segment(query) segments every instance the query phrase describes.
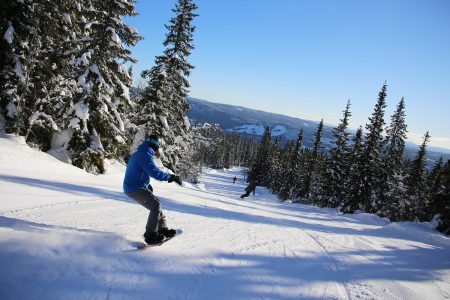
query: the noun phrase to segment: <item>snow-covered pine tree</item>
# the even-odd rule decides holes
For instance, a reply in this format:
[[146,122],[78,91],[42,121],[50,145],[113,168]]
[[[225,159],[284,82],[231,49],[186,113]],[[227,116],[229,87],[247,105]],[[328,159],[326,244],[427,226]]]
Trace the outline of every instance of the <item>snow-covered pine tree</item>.
[[318,180],[320,171],[317,167],[321,158],[321,140],[323,132],[323,120],[322,118],[319,124],[317,130],[314,135],[314,144],[313,148],[309,154],[307,158],[307,171],[304,182],[304,189],[301,193],[300,196],[307,199],[309,202],[309,198],[311,195],[313,183],[314,184],[317,178]]
[[284,200],[290,199],[294,199],[299,197],[299,193],[304,189],[304,180],[305,174],[303,150],[302,146],[303,144],[303,127],[299,132],[294,146],[290,146],[284,160],[283,167],[284,171],[280,176],[282,180],[280,188],[279,197]]
[[0,2],[0,110],[0,117],[3,121],[3,126],[6,132],[25,135],[27,127],[28,120],[31,115],[26,102],[26,96],[28,89],[28,75],[35,43],[37,39],[33,21],[36,17],[32,9],[33,1],[29,0],[20,1],[14,0],[5,0]]
[[136,139],[142,139],[142,133],[160,135],[163,146],[163,153],[162,157],[166,165],[174,171],[185,175],[189,172],[190,164],[186,157],[188,156],[191,138],[189,134],[190,125],[185,113],[189,109],[189,105],[185,99],[188,93],[189,83],[187,79],[193,67],[187,60],[193,48],[193,35],[195,28],[191,23],[197,15],[193,12],[198,8],[191,0],[178,0],[173,12],[177,15],[169,21],[171,25],[166,25],[168,33],[163,44],[166,48],[162,55],[156,57],[155,66],[149,70],[143,72],[143,77],[148,78],[148,84],[138,105],[138,113],[134,123],[140,127],[140,135],[136,135]]
[[408,173],[406,177],[407,193],[407,197],[405,203],[405,217],[404,219],[413,221],[417,219],[423,221],[429,220],[429,214],[428,210],[429,202],[429,188],[427,180],[426,157],[426,150],[427,144],[430,138],[429,132],[425,132],[424,139],[414,160],[411,162]]
[[312,179],[310,191],[309,203],[322,207],[335,207],[334,203],[330,201],[330,178],[327,172],[327,158],[325,154],[321,152],[317,158],[314,169]]
[[37,38],[33,41],[35,50],[32,56],[32,66],[29,70],[28,83],[29,91],[27,103],[31,113],[27,127],[26,142],[45,151],[51,149],[53,137],[65,128],[61,112],[70,104],[76,88],[76,83],[69,75],[71,68],[69,62],[69,58],[66,54],[70,49],[69,41],[73,36],[76,30],[72,21],[73,17],[72,13],[75,8],[74,1],[62,0],[35,0],[32,9],[35,15],[34,26]]
[[250,182],[256,182],[258,185],[267,187],[269,184],[269,174],[271,167],[270,163],[271,161],[270,155],[272,146],[271,141],[271,130],[267,126],[259,143],[257,154],[253,164],[250,170],[249,169],[248,180]]
[[74,99],[74,105],[66,110],[67,127],[73,130],[69,146],[73,164],[95,173],[103,173],[103,159],[111,157],[119,157],[125,155],[128,149],[124,137],[124,129],[123,114],[124,108],[130,106],[129,90],[132,80],[124,63],[135,62],[128,47],[134,45],[139,41],[140,37],[136,30],[123,22],[122,17],[137,15],[134,10],[135,0],[113,0],[111,1],[84,1],[76,8],[80,13],[85,36],[77,38],[71,42],[79,42],[73,53],[75,57],[71,62],[74,67],[74,75],[77,81],[78,89]]
[[70,8],[74,6],[72,1],[64,0],[37,0],[35,1],[6,1],[6,7],[0,10],[5,13],[3,18],[8,27],[4,35],[5,49],[1,67],[3,92],[2,106],[6,105],[6,116],[8,130],[17,134],[24,135],[27,142],[45,151],[49,149],[53,133],[59,129],[57,114],[62,105],[72,96],[71,92],[74,88],[73,84],[63,76],[67,68],[68,60],[64,58],[64,53],[67,49],[67,40],[71,34],[71,27]]
[[341,211],[344,213],[353,213],[360,208],[360,202],[361,188],[360,184],[363,180],[362,175],[360,172],[360,163],[364,145],[363,144],[363,135],[362,126],[357,129],[355,136],[352,139],[353,146],[350,154],[349,165],[349,175],[342,183],[344,187],[343,192],[343,199]]
[[279,198],[283,200],[290,199],[292,195],[291,191],[292,191],[294,183],[294,178],[289,175],[291,175],[290,170],[292,163],[293,151],[293,145],[292,141],[288,141],[283,149],[280,154],[280,167],[276,175],[275,182],[275,191]]
[[430,217],[433,217],[435,223],[436,219],[440,219],[439,212],[441,210],[440,195],[443,191],[442,186],[443,188],[444,170],[444,164],[443,159],[441,156],[440,159],[437,161],[429,174],[428,179],[429,197],[430,195],[429,202],[429,207],[428,211],[430,212]]
[[[433,199],[436,194],[438,194],[441,188],[442,184],[444,165],[443,159],[441,156],[437,162],[436,162],[428,176],[428,184],[430,196],[430,199]],[[430,209],[431,211],[435,211],[435,209],[431,209],[432,206],[431,203],[432,200],[430,200]]]
[[243,143],[242,141],[241,157],[240,155],[241,166],[245,167],[247,168],[251,166],[251,164],[256,156],[256,154],[257,144],[252,140],[248,138],[244,138]]
[[223,162],[222,163],[223,150],[222,150],[224,135],[223,131],[217,124],[211,125],[207,123],[203,124],[199,124],[193,128],[193,137],[194,145],[195,161],[198,161],[201,165],[205,165],[209,167],[216,168],[222,168]]
[[341,205],[344,196],[344,192],[342,183],[346,180],[349,174],[350,158],[350,147],[349,142],[350,138],[350,134],[347,130],[350,116],[351,116],[350,107],[350,100],[348,100],[346,107],[343,113],[343,117],[340,121],[339,125],[333,129],[334,146],[331,150],[330,156],[327,160],[326,175],[328,178],[330,186],[328,198],[327,202],[325,206],[334,207]]
[[430,209],[431,216],[433,216],[433,221],[437,229],[442,232],[446,234],[450,234],[450,159],[444,165],[441,159],[436,164],[432,171],[430,175],[430,184],[429,184],[431,192]]
[[369,119],[370,122],[366,126],[367,133],[365,137],[364,147],[359,164],[360,163],[361,180],[360,185],[360,200],[366,212],[374,213],[377,212],[380,202],[381,184],[383,169],[383,164],[381,158],[381,153],[383,146],[383,126],[385,125],[384,118],[384,112],[386,105],[386,94],[387,86],[385,83],[378,95],[378,100],[376,104],[372,115]]
[[280,141],[280,137],[276,136],[274,143],[271,148],[270,159],[271,159],[270,166],[270,170],[268,174],[269,178],[269,184],[268,188],[273,192],[271,193],[276,193],[276,190],[279,188],[277,180],[277,176],[281,173],[282,163],[281,150]]
[[383,172],[383,177],[381,183],[382,192],[381,197],[381,202],[377,209],[377,210],[381,212],[381,216],[386,217],[393,221],[398,219],[398,216],[401,210],[400,204],[404,201],[405,193],[403,178],[404,178],[403,157],[407,128],[405,121],[405,105],[403,97],[397,106],[396,110],[392,116],[390,125],[386,128],[386,137],[384,141],[384,146],[382,154],[382,160],[384,165]]
[[307,175],[307,171],[303,146],[304,131],[302,127],[299,131],[293,152],[287,170],[288,181],[286,194],[288,198],[294,199],[299,198],[299,196],[304,189],[305,179]]

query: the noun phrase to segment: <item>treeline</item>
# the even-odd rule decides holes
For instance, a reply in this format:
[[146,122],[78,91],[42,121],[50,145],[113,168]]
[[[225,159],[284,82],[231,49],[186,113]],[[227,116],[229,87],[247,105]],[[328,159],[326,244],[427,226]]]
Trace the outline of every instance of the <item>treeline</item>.
[[190,126],[185,114],[189,107],[185,99],[189,88],[188,77],[193,66],[187,60],[193,48],[193,35],[195,28],[192,24],[197,6],[190,0],[178,0],[173,10],[174,16],[166,27],[167,33],[163,44],[165,48],[162,54],[156,57],[154,66],[142,74],[149,84],[137,103],[131,100],[129,90],[132,83],[132,69],[126,66],[135,61],[130,50],[141,38],[136,29],[123,21],[123,17],[135,15],[135,0],[118,0],[104,1],[82,0],[2,0],[0,6],[0,131],[24,136],[27,143],[44,151],[55,150],[66,153],[67,161],[90,172],[103,173],[103,160],[112,158],[126,161],[144,135],[157,134],[161,137],[163,148],[162,159],[169,168],[181,174],[190,172],[192,164],[189,160]]
[[257,151],[258,143],[251,139],[243,137],[238,134],[227,133],[217,125],[212,125],[205,123],[195,127],[193,131],[195,140],[194,145],[194,151],[195,155],[194,160],[201,170],[202,166],[218,169],[229,168],[235,166],[249,168],[252,164]]
[[364,132],[361,126],[353,136],[348,129],[348,122],[351,115],[349,100],[339,124],[333,131],[334,147],[328,151],[322,147],[321,140],[323,129],[323,121],[320,122],[314,137],[314,145],[311,149],[303,147],[303,133],[301,129],[296,141],[292,141],[281,147],[277,138],[272,142],[270,131],[267,127],[258,146],[257,153],[249,172],[248,179],[268,188],[282,199],[325,207],[335,208],[344,213],[352,213],[359,211],[376,214],[394,221],[433,221],[441,232],[450,233],[450,161],[444,163],[441,158],[429,172],[426,167],[426,149],[430,136],[426,133],[422,144],[413,160],[404,159],[404,152],[407,127],[405,121],[405,103],[403,98],[399,103],[389,125],[385,128],[384,114],[387,85],[384,85],[379,93],[377,102]]

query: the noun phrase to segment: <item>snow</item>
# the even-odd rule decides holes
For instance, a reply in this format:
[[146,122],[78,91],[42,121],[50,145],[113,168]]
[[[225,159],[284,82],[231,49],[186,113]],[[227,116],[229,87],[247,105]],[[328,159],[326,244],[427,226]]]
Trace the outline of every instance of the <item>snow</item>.
[[57,125],[50,116],[44,113],[40,112],[35,112],[30,116],[29,120],[30,126],[34,124],[40,117],[47,119],[51,124],[52,129],[56,131],[60,130],[59,129]]
[[[255,194],[242,201],[239,197],[246,185],[240,169],[220,170],[205,170],[198,185],[185,183],[182,187],[164,182],[152,181],[155,193],[159,197],[169,225],[182,230],[182,234],[162,246],[139,251],[133,248],[141,240],[148,212],[121,192],[125,166],[113,161],[106,161],[107,175],[92,175],[27,146],[22,138],[4,134],[0,138],[0,298],[7,299],[318,299],[445,299],[450,297],[450,239],[430,229],[430,225],[407,222],[393,223],[370,214],[341,215],[334,210],[280,202],[264,188],[257,187]],[[231,182],[235,175],[238,179],[236,185]]]
[[[79,65],[87,66],[88,65],[91,58],[91,52],[89,51],[82,53],[81,57],[77,58],[74,59],[69,62],[70,64],[78,66]],[[70,54],[70,51],[66,51],[65,54]]]
[[69,123],[68,128],[70,128],[75,129],[80,128],[80,123],[79,125],[80,119],[78,118],[72,118]]
[[[70,121],[69,128],[71,128],[75,129],[80,127],[81,125],[79,124],[80,120],[84,125],[86,125],[87,120],[89,117],[89,108],[88,104],[85,104],[83,100],[76,103],[69,112],[70,115],[74,110],[77,118],[72,118]],[[83,131],[87,133],[87,129],[86,126],[84,126]]]
[[25,77],[23,67],[21,62],[20,61],[19,56],[15,55],[14,58],[15,63],[14,72],[19,78],[22,83],[25,83]]
[[11,118],[16,116],[18,115],[17,108],[14,102],[12,101],[11,101],[7,104],[6,108],[7,112],[7,116]]
[[[247,124],[249,125],[244,125],[235,127],[230,129],[227,129],[227,131],[232,132],[244,133],[263,136],[265,130],[265,126],[262,124]],[[276,125],[272,127],[271,128],[271,136],[273,137],[280,136],[286,133],[287,131],[286,127],[282,125]]]
[[229,129],[227,129],[227,131],[234,132],[244,133],[258,135],[263,135],[264,131],[264,126],[261,124],[251,124],[247,125],[239,126]]
[[124,64],[120,63],[118,63],[118,70],[119,72],[124,74],[126,77],[130,78],[130,76],[128,72],[127,68]]
[[271,129],[271,136],[273,137],[280,136],[286,133],[287,131],[286,127],[282,125],[276,125],[272,128]]
[[7,44],[12,44],[14,35],[14,28],[11,22],[9,20],[8,22],[8,28],[5,33],[4,35],[4,39],[9,43]]
[[169,128],[169,126],[167,120],[165,116],[160,115],[159,117],[161,122],[164,126],[165,128]]
[[72,24],[70,15],[68,13],[64,13],[62,14],[64,19],[66,23],[70,25]]
[[139,34],[138,31],[134,26],[130,25],[126,24],[128,25],[126,25],[129,30],[132,34],[137,35]]
[[121,44],[121,41],[114,28],[110,27],[107,27],[106,31],[110,31],[111,33],[111,41],[115,43],[116,44]]

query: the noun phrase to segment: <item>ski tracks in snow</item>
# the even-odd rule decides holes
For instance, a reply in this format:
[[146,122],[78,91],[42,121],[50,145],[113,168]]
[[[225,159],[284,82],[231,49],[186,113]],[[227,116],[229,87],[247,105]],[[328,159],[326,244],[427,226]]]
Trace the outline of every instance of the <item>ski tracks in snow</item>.
[[[202,185],[181,187],[164,183],[154,182],[155,191],[161,201],[169,226],[182,229],[183,233],[164,245],[136,252],[131,246],[132,242],[141,240],[148,212],[136,203],[126,198],[120,191],[121,177],[90,176],[68,168],[58,178],[59,170],[35,179],[22,176],[27,173],[14,165],[14,169],[2,175],[0,185],[3,199],[18,202],[4,201],[1,207],[0,241],[9,248],[2,255],[26,262],[33,270],[34,284],[22,280],[28,276],[5,259],[0,262],[13,273],[1,281],[28,284],[30,295],[56,295],[42,286],[50,279],[51,287],[61,289],[61,295],[71,299],[81,295],[94,299],[147,299],[155,294],[160,299],[366,299],[425,299],[428,294],[436,300],[449,295],[450,266],[446,262],[448,246],[409,237],[391,227],[383,231],[386,223],[370,216],[347,216],[338,214],[334,211],[296,204],[281,203],[265,189],[257,187],[256,194],[242,200],[239,197],[246,185],[239,170],[209,171],[201,178]],[[444,258],[443,266],[439,268],[435,254]],[[21,193],[13,192],[12,186],[19,188]],[[238,177],[237,184],[231,184],[234,176]],[[432,292],[420,292],[428,287]]]

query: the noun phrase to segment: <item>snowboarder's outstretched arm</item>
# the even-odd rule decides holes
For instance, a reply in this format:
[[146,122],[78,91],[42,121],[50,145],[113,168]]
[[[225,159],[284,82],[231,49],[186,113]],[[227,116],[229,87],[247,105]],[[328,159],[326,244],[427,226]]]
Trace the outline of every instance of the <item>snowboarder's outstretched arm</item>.
[[160,169],[159,168],[154,161],[153,156],[149,156],[139,162],[141,167],[147,175],[157,180],[162,181],[168,181],[172,176],[172,174],[168,173],[165,172]]

